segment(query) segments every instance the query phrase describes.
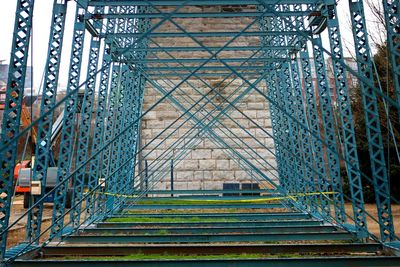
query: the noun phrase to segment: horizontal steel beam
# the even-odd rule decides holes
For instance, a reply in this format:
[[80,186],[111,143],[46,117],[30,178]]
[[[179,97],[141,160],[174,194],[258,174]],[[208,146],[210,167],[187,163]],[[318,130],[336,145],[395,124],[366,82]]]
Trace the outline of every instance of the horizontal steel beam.
[[[236,75],[231,72],[214,72],[216,73],[210,72],[199,72],[192,76],[197,77],[195,76],[202,77],[219,77],[224,76],[236,77]],[[187,77],[188,73],[162,73],[164,74],[156,73],[147,73],[145,74],[151,77],[151,78],[155,80],[167,77]],[[257,72],[241,72],[240,75],[248,78],[258,78],[263,73]]]
[[257,259],[229,259],[177,260],[103,260],[43,260],[18,260],[8,265],[11,267],[32,267],[37,266],[44,267],[51,266],[68,267],[72,266],[77,267],[133,267],[189,267],[230,267],[235,266],[258,267],[274,266],[275,267],[293,267],[304,266],[327,267],[350,266],[354,267],[361,266],[377,267],[388,266],[398,267],[400,262],[400,257],[384,257],[380,256],[372,257],[331,257],[309,258],[279,258]]
[[240,227],[246,226],[247,227],[256,227],[260,226],[263,227],[286,226],[317,226],[322,224],[321,221],[315,220],[283,220],[279,221],[241,221],[219,222],[221,221],[213,222],[208,221],[206,222],[148,222],[102,222],[95,224],[99,228],[113,228],[117,227],[126,228],[130,227],[134,228],[139,227],[157,227],[161,228],[170,227],[182,227],[180,228],[189,227],[227,227],[231,226]]
[[[126,48],[117,48],[113,46],[112,50],[120,54],[126,51],[126,53],[135,52],[141,52],[146,51],[150,53],[153,52],[189,52],[204,51],[208,51],[203,47],[178,47],[180,46],[168,47],[162,46],[158,47],[138,48],[134,48],[126,50]],[[259,51],[270,50],[294,50],[299,48],[297,46],[287,46],[233,46],[225,47],[222,51],[256,51],[261,50]],[[207,49],[213,51],[217,51],[223,47],[213,47],[207,47]]]
[[264,234],[265,233],[247,233],[207,234],[169,234],[165,235],[161,234],[155,235],[123,235],[83,236],[74,235],[63,239],[64,242],[69,243],[171,243],[169,242],[178,243],[197,243],[220,242],[259,242],[282,241],[316,240],[331,240],[352,241],[356,240],[355,235],[345,232],[340,232],[328,233],[315,231],[317,232],[299,232],[281,233],[277,232]]
[[[183,67],[177,67],[168,66],[164,67],[146,67],[142,68],[147,72],[162,71],[181,71],[190,72],[195,70],[199,67],[197,66]],[[265,67],[264,65],[248,66],[235,66],[231,65],[230,67],[234,68],[234,69],[239,71],[242,70],[260,70],[260,74],[261,74]],[[225,66],[203,66],[198,70],[199,72],[204,71],[226,71],[230,69]]]
[[118,228],[120,227],[112,228],[86,228],[79,231],[79,236],[92,235],[98,235],[121,234],[125,235],[148,234],[159,234],[161,230],[169,234],[202,234],[239,233],[291,233],[326,232],[330,233],[342,231],[335,228],[337,227],[321,225],[322,226],[260,226],[251,227],[245,226],[239,227],[235,226],[213,227],[178,227],[172,228],[170,227],[161,229],[159,228]]
[[187,244],[183,245],[175,244],[168,244],[160,245],[146,244],[145,246],[139,245],[133,245],[109,244],[105,245],[99,244],[95,246],[79,245],[72,245],[68,244],[59,246],[46,246],[39,252],[45,257],[66,256],[71,255],[78,256],[123,256],[137,253],[150,254],[166,254],[170,255],[179,254],[213,255],[218,254],[238,254],[285,253],[310,253],[314,252],[319,253],[370,253],[382,251],[383,249],[382,245],[378,244],[355,243],[351,244],[259,244],[255,245],[243,244],[238,245],[234,244],[227,244],[221,245],[209,244],[205,245],[201,244]]
[[[185,1],[177,0],[151,0],[147,1],[133,0],[89,0],[89,6],[147,6],[151,5],[160,6],[178,6],[182,5]],[[209,6],[230,5],[228,6],[237,5],[260,5],[260,1],[261,2],[268,5],[274,5],[280,3],[275,0],[263,0],[259,1],[253,0],[193,0],[188,2],[184,4],[188,6],[205,5]],[[320,0],[285,0],[284,3],[287,4],[314,4],[323,3],[326,1]]]
[[113,40],[116,38],[133,38],[131,37],[138,38],[144,36],[152,38],[167,38],[190,37],[214,37],[218,38],[223,37],[230,37],[238,35],[242,37],[246,37],[253,36],[257,37],[262,36],[276,36],[299,35],[303,36],[306,35],[310,35],[313,33],[310,31],[260,31],[236,32],[237,31],[230,32],[227,31],[223,32],[161,32],[139,33],[112,33],[102,34],[101,37],[107,39],[107,41]]
[[250,58],[252,59],[246,58],[226,58],[220,57],[217,59],[214,58],[210,60],[207,58],[166,58],[168,59],[160,58],[159,59],[153,58],[147,58],[139,59],[133,58],[128,61],[130,63],[140,63],[155,64],[178,63],[201,63],[207,61],[210,63],[220,62],[218,61],[222,60],[225,62],[244,62],[242,61],[250,62],[255,63],[253,62],[264,63],[269,62],[284,61],[288,61],[290,60],[289,56],[288,58],[281,58],[283,57],[275,58]]
[[[318,11],[279,11],[275,12],[214,12],[190,13],[174,13],[169,17],[174,18],[223,18],[246,17],[257,17],[261,16],[266,17],[278,16],[285,17],[291,16],[295,17],[302,16],[307,16],[311,15],[316,16],[320,16],[322,12]],[[114,18],[123,19],[146,18],[164,18],[169,13],[138,13],[134,14],[90,14],[86,16],[89,19],[116,19]]]

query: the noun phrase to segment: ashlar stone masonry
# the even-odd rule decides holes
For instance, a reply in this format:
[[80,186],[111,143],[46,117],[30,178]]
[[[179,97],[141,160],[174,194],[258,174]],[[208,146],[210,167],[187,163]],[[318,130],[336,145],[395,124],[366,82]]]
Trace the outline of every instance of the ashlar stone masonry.
[[[174,159],[174,189],[222,189],[222,184],[229,182],[257,182],[260,176],[250,170],[249,163],[256,167],[273,180],[277,180],[276,166],[269,108],[269,104],[263,96],[252,90],[234,104],[236,108],[232,108],[226,100],[232,101],[248,89],[249,85],[243,80],[232,75],[227,76],[229,69],[223,72],[200,70],[185,82],[181,83],[182,77],[188,76],[189,72],[183,74],[170,71],[168,77],[150,73],[155,81],[147,83],[143,109],[147,110],[167,92],[179,85],[171,95],[171,99],[165,100],[145,116],[142,122],[142,146],[146,146],[141,157],[148,162],[151,183],[156,182],[155,189],[170,189],[170,159]],[[189,32],[213,31],[218,32],[241,30],[251,22],[250,18],[220,19],[199,18],[190,20],[178,19],[173,20]],[[169,38],[160,38],[155,41],[162,46],[196,47],[200,46],[189,37]],[[208,51],[196,51],[194,52],[157,52],[158,58],[210,58]],[[216,47],[223,46],[232,37],[198,37],[199,42]],[[257,37],[238,37],[228,46],[257,46],[261,42]],[[250,57],[249,52],[225,51],[218,54],[224,58]],[[155,32],[162,32],[166,29],[176,29],[177,33],[182,31],[168,21]],[[210,7],[191,11],[225,12],[221,8]],[[211,60],[204,67],[223,66],[219,63]],[[188,116],[180,116],[185,112],[181,109],[189,110],[188,114],[194,114],[192,119],[187,120]],[[265,92],[265,82],[261,81],[255,85]],[[245,76],[254,82],[258,77]],[[162,67],[162,63],[157,64],[150,67]],[[237,63],[230,63],[233,67],[238,67]],[[189,64],[185,64],[186,67],[197,67]],[[229,109],[226,115],[220,112]],[[250,10],[255,7],[244,6]],[[153,25],[159,20],[152,20]],[[154,43],[148,43],[152,47]],[[218,116],[218,120],[212,119]]]

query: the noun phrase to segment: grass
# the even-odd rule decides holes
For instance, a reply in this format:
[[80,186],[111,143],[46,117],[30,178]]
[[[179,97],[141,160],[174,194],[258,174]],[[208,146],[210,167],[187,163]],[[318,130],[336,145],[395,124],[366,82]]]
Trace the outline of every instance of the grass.
[[139,217],[119,217],[115,218],[110,218],[106,220],[106,222],[127,223],[181,223],[202,222],[234,222],[239,220],[234,219],[220,218],[222,219],[216,218],[203,218],[195,217],[181,218],[177,217],[165,218],[159,218]]
[[156,233],[159,235],[168,235],[169,233],[169,231],[165,229],[161,229]]

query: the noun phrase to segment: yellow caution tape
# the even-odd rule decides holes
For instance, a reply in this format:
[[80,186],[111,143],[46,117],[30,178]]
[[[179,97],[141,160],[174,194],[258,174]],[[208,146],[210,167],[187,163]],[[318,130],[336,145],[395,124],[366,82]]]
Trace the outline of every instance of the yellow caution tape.
[[[165,200],[172,203],[175,201],[177,202],[182,201],[197,203],[201,202],[214,203],[227,203],[231,202],[240,203],[260,203],[281,200],[290,199],[296,201],[297,198],[308,196],[317,195],[325,195],[323,196],[336,194],[339,192],[335,192],[331,191],[332,192],[321,192],[301,193],[279,197],[264,198],[246,199],[239,199],[219,200],[211,199],[213,200],[207,199],[189,199],[181,198],[174,200],[171,199]],[[128,195],[108,193],[100,193],[102,194],[116,197],[131,198],[137,198],[140,196],[134,195]]]

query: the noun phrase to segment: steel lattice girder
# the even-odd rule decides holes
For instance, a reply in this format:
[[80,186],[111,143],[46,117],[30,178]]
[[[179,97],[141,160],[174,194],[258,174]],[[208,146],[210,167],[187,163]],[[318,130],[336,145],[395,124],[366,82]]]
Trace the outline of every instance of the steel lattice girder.
[[[92,6],[145,6],[179,6],[185,3],[178,0],[177,1],[171,0],[172,1],[166,0],[167,1],[162,0],[156,1],[151,0],[149,1],[140,1],[108,0],[104,1],[98,0],[92,0],[88,3]],[[209,0],[194,0],[187,3],[194,6],[199,5],[207,6],[234,5],[258,5],[262,4],[267,5],[273,5],[277,2],[273,0],[248,0],[250,1],[242,0],[215,0],[217,1]],[[324,3],[324,1],[306,0],[285,0],[284,3],[287,4],[311,4]]]
[[[362,97],[365,116],[366,129],[367,133],[370,157],[373,181],[376,199],[381,236],[383,241],[393,241],[395,237],[391,208],[390,192],[384,153],[379,113],[378,108],[377,97],[374,89],[367,85],[361,82]],[[353,35],[356,46],[356,55],[359,74],[367,79],[373,84],[373,69],[370,57],[370,50],[368,40],[368,36],[365,21],[363,6],[361,1],[349,2],[351,14]]]
[[382,3],[383,3],[387,34],[387,47],[388,51],[391,65],[392,69],[392,73],[394,82],[395,95],[397,98],[397,103],[400,105],[400,51],[400,14],[399,9],[400,9],[398,1],[392,0],[383,0]]
[[[61,136],[58,166],[57,180],[57,184],[59,187],[54,194],[54,204],[52,220],[51,237],[52,238],[56,236],[63,230],[64,220],[59,220],[60,217],[64,215],[65,209],[66,196],[68,192],[68,182],[63,182],[63,180],[69,176],[70,172],[75,129],[74,128],[75,117],[77,113],[78,101],[79,101],[78,92],[76,92],[68,100],[65,109]],[[67,93],[68,93],[79,88],[79,81],[81,69],[84,39],[85,39],[85,30],[83,21],[81,21],[80,16],[85,12],[85,8],[77,8],[75,16],[75,24],[71,54],[69,77],[69,81],[67,89]]]
[[[50,239],[57,237],[69,227],[74,231],[82,224],[81,215],[85,211],[84,223],[99,220],[130,205],[125,198],[115,196],[133,194],[137,188],[136,156],[142,148],[138,148],[139,124],[144,115],[167,98],[192,122],[191,133],[198,134],[187,143],[181,138],[158,159],[161,163],[150,166],[154,171],[150,187],[160,179],[162,171],[173,148],[183,148],[177,159],[184,160],[190,148],[195,148],[201,136],[212,138],[216,144],[229,150],[229,155],[242,161],[242,165],[254,171],[257,178],[267,180],[284,195],[302,192],[306,193],[335,191],[333,214],[330,201],[325,195],[301,196],[298,201],[289,201],[298,208],[316,217],[342,225],[346,220],[343,206],[344,196],[341,187],[339,161],[344,161],[348,171],[356,232],[362,237],[368,236],[361,180],[361,175],[365,176],[359,168],[346,73],[337,16],[334,3],[322,8],[318,4],[326,1],[303,0],[267,1],[212,1],[204,0],[188,1],[92,1],[79,1],[75,16],[67,95],[60,103],[56,103],[57,89],[67,3],[55,1],[54,6],[40,115],[38,122],[39,133],[33,179],[46,183],[46,173],[49,166],[52,117],[55,108],[65,102],[62,133]],[[358,73],[348,70],[359,78],[362,91],[372,169],[374,185],[382,242],[396,240],[390,207],[391,199],[383,149],[377,96],[384,98],[392,105],[397,106],[375,88],[362,1],[350,2],[358,68]],[[1,168],[2,211],[1,222],[1,258],[6,248],[8,222],[11,209],[12,175],[15,165],[21,108],[31,26],[33,2],[19,0],[6,98],[5,113],[2,127]],[[276,184],[255,164],[229,145],[217,130],[223,129],[230,133],[220,118],[232,119],[229,113],[252,89],[269,101],[280,185]],[[189,80],[194,77],[213,90],[201,77],[210,74],[238,78],[247,86],[240,96],[232,100],[224,98],[228,106],[211,115],[200,103],[193,103],[189,97],[184,99],[195,108],[193,112],[173,95],[185,84],[194,87]],[[336,89],[338,97],[340,126],[334,122],[334,108],[327,79],[323,45],[318,32],[304,25],[309,15],[327,20]],[[194,31],[179,24],[177,19],[222,18],[252,18],[246,27],[237,31]],[[383,1],[388,29],[388,45],[395,81],[395,89],[399,90],[398,69],[398,15],[396,2]],[[44,191],[40,196],[35,196],[27,224],[27,240],[37,244],[41,233]],[[183,12],[179,9],[186,5],[228,6],[254,5],[258,12]],[[90,33],[91,40],[86,80],[79,86],[84,38]],[[147,110],[142,110],[146,83],[162,93],[163,97]],[[64,225],[67,185],[72,176],[74,180],[73,207],[70,211],[70,223]],[[179,42],[181,37],[189,39],[198,46],[191,47],[158,45],[161,39],[173,38]],[[234,40],[243,37],[259,37],[260,46],[229,46]],[[84,91],[79,130],[74,129],[79,100],[78,92],[82,87]],[[78,151],[74,170],[71,165],[73,136],[78,135]],[[223,46],[207,46],[201,41],[205,39],[228,38]],[[240,57],[221,56],[226,51],[255,53]],[[167,21],[178,29],[164,32],[157,29]],[[205,53],[205,57],[186,57],[179,55],[186,52]],[[340,148],[335,135],[339,131],[343,132],[343,153]],[[88,194],[84,194],[86,167],[89,167]],[[94,136],[90,136],[93,112],[96,106]],[[264,80],[268,88],[266,95],[258,87],[258,83]],[[315,66],[317,85],[313,84],[311,66]],[[170,88],[159,85],[156,80],[170,83]],[[171,12],[162,12],[165,6],[177,8]],[[252,160],[261,158],[257,152],[252,151]],[[206,103],[212,103],[206,94],[202,94]],[[241,139],[237,144],[242,148],[247,147]],[[179,78],[181,82],[173,83],[171,77]],[[163,58],[160,53],[176,55]],[[247,75],[257,76],[254,83]],[[141,187],[139,191],[144,194],[148,188]],[[312,55],[307,46],[313,44]],[[246,132],[248,136],[257,139],[252,133]],[[239,123],[235,125],[246,131]]]
[[28,215],[26,231],[27,240],[38,243],[41,232],[41,226],[44,202],[39,200],[44,193],[45,189],[47,174],[47,169],[49,166],[51,147],[51,136],[53,120],[53,108],[55,105],[57,93],[59,72],[63,42],[66,13],[67,11],[67,3],[60,3],[54,2],[51,29],[49,40],[49,45],[46,68],[44,78],[42,99],[40,109],[40,115],[43,117],[38,128],[38,137],[35,154],[35,160],[33,168],[33,174],[32,179],[38,181],[42,184],[41,188],[42,192],[41,195],[32,197],[34,207]]
[[4,259],[7,240],[7,228],[9,224],[9,220],[11,211],[11,199],[13,188],[13,179],[16,157],[17,159],[17,143],[10,141],[14,138],[19,135],[19,130],[21,114],[22,99],[24,94],[25,80],[32,23],[34,0],[18,0],[17,6],[11,52],[10,66],[7,83],[7,87],[4,113],[2,122],[1,141],[2,147],[5,146],[1,151],[0,162],[0,181],[1,204],[0,211],[0,231],[2,232],[0,238],[0,259]]

